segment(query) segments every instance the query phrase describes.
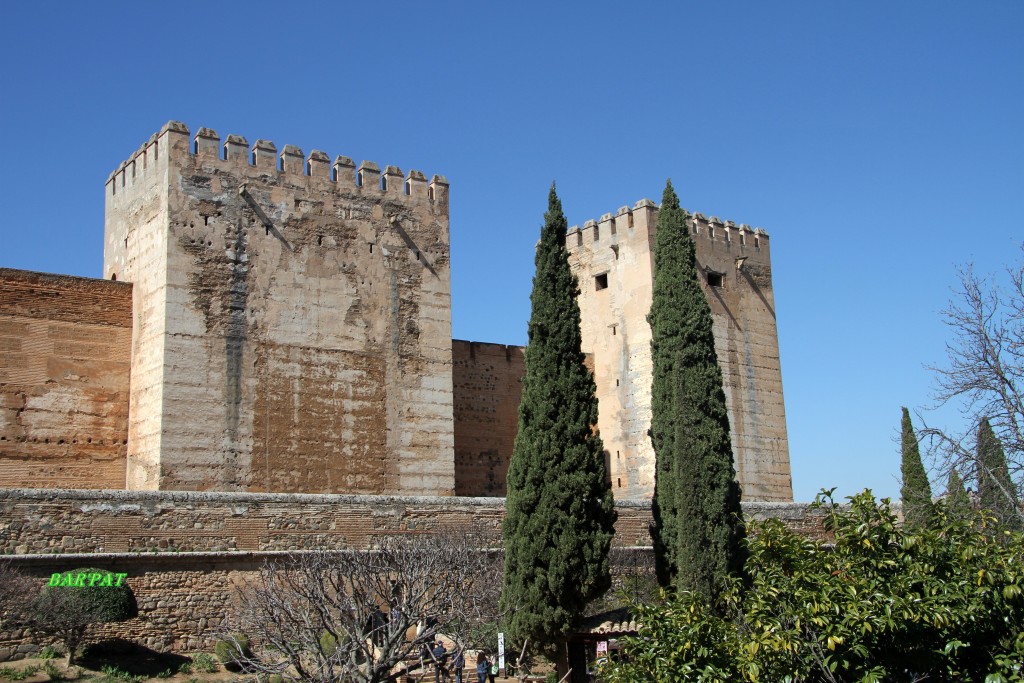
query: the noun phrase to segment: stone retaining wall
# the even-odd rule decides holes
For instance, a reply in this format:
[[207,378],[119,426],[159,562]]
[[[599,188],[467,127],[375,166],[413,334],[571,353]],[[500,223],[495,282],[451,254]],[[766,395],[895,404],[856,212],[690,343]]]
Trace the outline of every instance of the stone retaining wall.
[[[0,550],[17,569],[39,578],[40,587],[51,573],[89,566],[124,573],[138,600],[140,616],[125,623],[102,626],[100,637],[122,637],[159,650],[187,651],[211,647],[214,631],[230,607],[233,585],[252,578],[265,561],[296,551],[318,548],[368,547],[383,536],[434,533],[449,529],[468,529],[498,537],[504,513],[504,498],[351,496],[333,495],[11,489],[0,490]],[[619,501],[616,546],[649,553],[649,501]],[[756,518],[777,517],[799,532],[822,538],[821,516],[802,504],[758,503],[744,505],[748,515]],[[24,632],[0,633],[0,660],[23,656],[33,642]]]

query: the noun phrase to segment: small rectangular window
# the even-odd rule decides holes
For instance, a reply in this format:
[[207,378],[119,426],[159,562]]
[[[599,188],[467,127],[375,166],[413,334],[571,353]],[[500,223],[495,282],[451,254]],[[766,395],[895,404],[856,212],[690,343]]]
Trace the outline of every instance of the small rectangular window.
[[709,271],[707,274],[707,281],[709,286],[713,287],[720,288],[724,286],[724,274]]
[[606,289],[608,286],[608,274],[606,273],[595,276],[595,290],[598,291]]

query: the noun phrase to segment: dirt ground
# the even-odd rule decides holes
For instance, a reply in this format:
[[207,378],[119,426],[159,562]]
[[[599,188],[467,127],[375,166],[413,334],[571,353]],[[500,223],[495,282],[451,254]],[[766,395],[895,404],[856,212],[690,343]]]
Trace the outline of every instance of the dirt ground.
[[[22,681],[26,683],[41,683],[51,681],[72,681],[79,683],[163,683],[249,682],[254,680],[254,676],[228,672],[210,652],[218,671],[211,673],[197,671],[194,664],[187,666],[196,654],[157,653],[141,648],[122,647],[109,651],[89,652],[75,665],[67,667],[66,656],[48,659],[31,658],[0,664],[0,681]],[[432,669],[423,675],[415,671],[410,678],[418,683],[434,683],[434,674]],[[466,669],[463,683],[477,683],[476,673]],[[495,683],[517,683],[518,679],[498,676]]]

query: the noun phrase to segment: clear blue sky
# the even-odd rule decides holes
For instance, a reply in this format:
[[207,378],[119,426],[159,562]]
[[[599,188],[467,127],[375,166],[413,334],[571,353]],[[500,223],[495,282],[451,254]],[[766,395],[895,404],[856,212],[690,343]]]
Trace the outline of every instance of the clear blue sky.
[[867,486],[882,495],[898,496],[898,449],[895,439],[901,403],[916,409],[930,404],[931,376],[922,364],[941,362],[947,333],[938,317],[956,283],[955,265],[973,260],[980,271],[994,271],[1020,257],[1024,205],[1024,2],[698,3],[553,2],[293,3],[6,2],[1,7],[0,120],[6,143],[0,168],[0,266],[99,277],[102,263],[103,185],[109,173],[167,120],[285,144],[446,175],[452,183],[451,226],[454,337],[523,345],[536,241],[550,183],[555,178],[571,225],[646,197],[659,201],[666,177],[672,178],[686,208],[765,228],[770,234],[795,498],[808,501],[821,486],[838,486],[843,496]]

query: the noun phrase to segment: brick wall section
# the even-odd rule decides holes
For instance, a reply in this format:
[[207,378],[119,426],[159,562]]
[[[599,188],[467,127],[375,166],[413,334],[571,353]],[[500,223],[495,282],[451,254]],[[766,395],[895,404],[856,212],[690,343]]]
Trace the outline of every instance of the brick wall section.
[[455,462],[455,494],[462,496],[505,496],[507,472],[517,430],[518,408],[521,396],[524,367],[524,348],[497,344],[453,340],[453,382]]
[[129,367],[132,327],[132,286],[126,283],[0,268],[0,487],[46,486],[84,488],[122,488],[125,484]]
[[[247,552],[282,551],[328,547],[366,548],[381,536],[436,532],[445,529],[470,528],[478,532],[499,534],[504,512],[504,498],[360,496],[356,495],[58,490],[46,489],[0,489],[0,554],[176,552]],[[823,538],[820,514],[809,511],[805,503],[744,503],[746,514],[759,518],[778,517],[802,533]],[[650,520],[649,501],[618,501],[617,546],[650,546],[647,530]]]
[[[128,622],[104,626],[97,634],[102,637],[123,637],[157,649],[183,651],[211,647],[217,625],[230,608],[233,584],[251,579],[263,563],[290,550],[349,545],[362,549],[379,536],[435,532],[447,528],[470,527],[476,532],[499,534],[504,512],[504,498],[351,496],[335,495],[11,489],[0,490],[0,550],[21,570],[39,578],[40,587],[51,573],[90,566],[126,573],[139,604],[140,616]],[[649,501],[619,501],[616,545],[648,552]],[[803,504],[755,503],[744,506],[749,515],[756,517],[776,516],[803,533],[823,538],[821,516]],[[25,633],[0,633],[0,661],[25,654],[34,643]]]

